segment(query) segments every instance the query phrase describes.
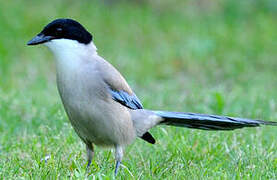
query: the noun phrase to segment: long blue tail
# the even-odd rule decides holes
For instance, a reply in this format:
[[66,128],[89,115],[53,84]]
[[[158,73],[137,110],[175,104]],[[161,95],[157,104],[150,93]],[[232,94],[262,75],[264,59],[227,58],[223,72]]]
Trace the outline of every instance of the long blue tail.
[[214,115],[210,115],[191,113],[176,112],[158,111],[151,111],[153,112],[164,119],[160,124],[161,124],[184,127],[197,129],[210,130],[232,130],[245,127],[256,127],[262,125],[272,125],[276,126],[277,122],[268,121],[254,120],[239,118],[223,116]]

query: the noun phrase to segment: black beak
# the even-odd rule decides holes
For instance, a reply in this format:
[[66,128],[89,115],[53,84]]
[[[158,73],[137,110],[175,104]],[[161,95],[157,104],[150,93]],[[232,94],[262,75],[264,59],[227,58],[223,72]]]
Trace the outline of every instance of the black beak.
[[46,36],[42,34],[38,34],[38,35],[31,39],[27,44],[28,45],[36,45],[44,43],[49,41],[55,38],[51,36]]

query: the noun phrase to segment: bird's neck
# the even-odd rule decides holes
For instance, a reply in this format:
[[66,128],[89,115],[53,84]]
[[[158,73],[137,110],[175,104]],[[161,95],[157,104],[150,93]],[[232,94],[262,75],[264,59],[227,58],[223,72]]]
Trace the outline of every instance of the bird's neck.
[[81,64],[79,63],[86,63],[83,61],[88,61],[93,60],[93,56],[97,56],[97,49],[93,42],[86,44],[79,43],[78,41],[65,39],[56,39],[58,40],[53,40],[45,44],[52,51],[56,58],[57,70],[62,69],[74,70],[75,69]]

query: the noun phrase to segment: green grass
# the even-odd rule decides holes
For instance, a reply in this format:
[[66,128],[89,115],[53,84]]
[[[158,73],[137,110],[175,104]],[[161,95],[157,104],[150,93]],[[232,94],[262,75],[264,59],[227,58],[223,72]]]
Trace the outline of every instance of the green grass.
[[[276,22],[277,6],[274,0],[257,1],[247,0],[241,2],[225,1],[154,1],[142,4],[126,2],[107,4],[96,1],[75,1],[71,0],[43,1],[32,0],[26,1],[15,0],[11,1],[0,0],[0,179],[79,179],[90,178],[109,179],[113,178],[114,161],[113,152],[106,149],[96,148],[96,155],[89,173],[85,173],[86,159],[85,148],[71,127],[64,112],[55,84],[55,68],[52,54],[44,47],[27,47],[26,43],[50,21],[59,17],[69,17],[80,21],[94,36],[94,40],[99,50],[99,54],[106,58],[122,72],[146,108],[168,110],[217,114],[277,121],[277,26]],[[157,140],[157,145],[150,145],[138,139],[126,149],[125,155],[118,179],[273,179],[277,178],[276,127],[247,128],[230,132],[212,132],[161,126],[150,130]],[[47,164],[40,160],[47,155],[52,155]]]

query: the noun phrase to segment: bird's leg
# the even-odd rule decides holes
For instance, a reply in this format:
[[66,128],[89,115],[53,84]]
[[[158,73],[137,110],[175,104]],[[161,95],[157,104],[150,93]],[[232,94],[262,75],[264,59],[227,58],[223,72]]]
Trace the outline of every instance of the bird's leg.
[[119,167],[121,163],[123,156],[123,148],[120,146],[116,146],[115,149],[115,157],[116,163],[115,170],[114,174],[115,172],[115,177],[117,175]]
[[94,155],[94,149],[93,144],[90,143],[89,146],[87,143],[86,147],[87,153],[87,157],[88,163],[86,169],[88,170],[89,167],[92,161],[92,159]]

